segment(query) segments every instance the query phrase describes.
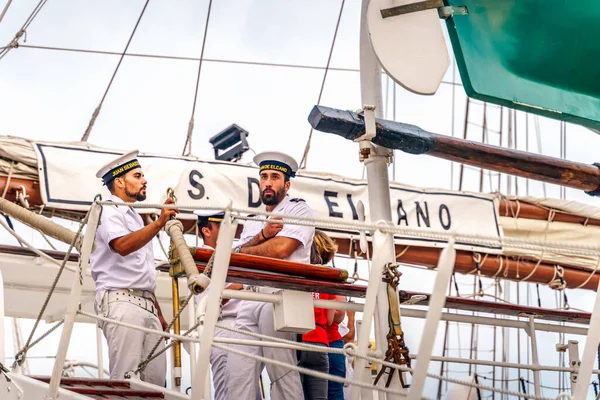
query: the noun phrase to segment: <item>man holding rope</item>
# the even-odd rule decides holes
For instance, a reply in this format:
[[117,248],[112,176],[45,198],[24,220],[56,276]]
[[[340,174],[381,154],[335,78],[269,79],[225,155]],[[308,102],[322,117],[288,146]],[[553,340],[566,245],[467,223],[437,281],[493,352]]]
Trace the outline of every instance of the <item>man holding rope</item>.
[[[127,202],[145,201],[146,197],[146,186],[147,182],[137,159],[138,150],[126,154],[103,166],[96,175],[107,187],[112,195],[107,199],[115,204],[103,206],[100,223],[96,233],[96,249],[91,256],[91,274],[96,286],[96,298],[95,307],[96,313],[105,317],[134,325],[157,330],[164,330],[166,326],[154,294],[156,283],[156,273],[152,240],[178,210],[162,208],[159,219],[145,226],[141,217],[132,207],[121,204]],[[109,323],[98,322],[108,343],[111,379],[123,379],[126,373],[136,370],[140,362],[145,358],[160,339],[160,335],[147,333]],[[142,380],[161,386],[165,386],[166,368],[166,353],[150,362],[140,376]],[[164,204],[172,204],[174,200],[168,199]]]
[[[233,252],[281,259],[309,264],[314,231],[314,227],[259,221],[246,221],[240,240],[241,245],[235,248]],[[301,199],[288,199],[287,193],[291,185],[290,178],[294,177],[298,166],[295,160],[286,154],[275,152],[267,152],[256,155],[254,161],[259,167],[261,199],[266,206],[265,211],[304,217],[314,217],[311,208]],[[229,385],[228,400],[251,400],[255,398],[254,388],[262,369],[261,363],[256,360],[231,353],[228,357]],[[242,301],[236,319],[235,328],[274,337],[295,341],[296,333],[274,331],[273,307],[272,303]],[[271,381],[271,400],[303,400],[304,396],[299,373],[288,368],[267,364],[266,368]],[[296,350],[239,345],[234,347],[242,351],[293,365],[297,364]],[[258,288],[261,292],[272,293],[278,290],[271,288]],[[239,338],[254,339],[240,334]]]

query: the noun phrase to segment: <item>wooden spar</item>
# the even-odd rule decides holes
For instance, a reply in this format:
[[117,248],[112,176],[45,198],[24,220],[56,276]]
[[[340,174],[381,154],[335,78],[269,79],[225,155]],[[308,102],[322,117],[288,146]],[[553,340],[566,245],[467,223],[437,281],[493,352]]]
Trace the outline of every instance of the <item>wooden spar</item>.
[[[366,286],[278,274],[254,271],[233,266],[228,271],[228,281],[234,283],[269,286],[284,289],[297,290],[310,292],[315,291],[325,293],[336,294],[359,298],[365,297]],[[535,315],[537,319],[541,319],[566,322],[589,323],[590,314],[583,312],[556,310],[550,310],[541,308],[463,298],[453,297],[448,297],[444,307],[469,311],[475,311],[517,316],[521,314]],[[18,246],[0,245],[0,253],[36,257],[38,256],[29,249]],[[426,296],[412,304],[417,305],[428,305],[429,294],[407,291],[400,291],[400,298],[401,304],[414,296]],[[57,260],[63,260],[66,254],[61,251],[43,250],[44,253]],[[170,266],[167,262],[157,267],[161,272],[168,273]],[[78,255],[74,253],[69,256],[69,261],[78,262]],[[204,270],[205,265],[198,265],[200,273]],[[252,257],[247,255],[237,254],[241,258]]]
[[[257,286],[258,285],[283,289],[334,294],[353,297],[364,297],[366,292],[366,287],[362,286],[354,285],[343,282],[326,280],[265,272],[260,272],[255,264],[251,270],[247,268],[242,268],[231,266],[228,270],[228,282]],[[205,264],[198,264],[199,271],[203,272],[205,268]],[[241,255],[241,257],[247,257],[247,255]]]
[[[24,188],[31,206],[40,206],[43,204],[41,196],[39,181],[16,178],[12,177],[10,181],[6,194],[5,198],[10,201],[16,201],[18,192],[23,190]],[[0,193],[4,193],[5,187],[6,187],[7,177],[3,176],[0,179]]]
[[[535,271],[527,282],[536,283],[547,285],[553,280],[558,278],[555,274],[555,265],[542,261],[538,266],[536,261],[524,260],[523,258],[515,259],[505,256],[488,255],[485,259],[485,253],[481,253],[482,259],[480,267],[482,277],[498,277],[504,279],[519,281],[526,277],[535,269]],[[437,264],[441,249],[417,246],[410,246],[396,245],[397,261],[407,264],[422,266],[434,269]],[[600,278],[600,274],[596,273],[588,280],[592,271],[585,270],[580,267],[559,264],[564,270],[564,279],[567,288],[575,288],[585,283],[581,288],[596,291]],[[457,250],[457,254],[454,271],[463,274],[473,273],[477,268],[473,259],[473,252]],[[335,239],[339,247],[338,254],[352,254],[349,240],[343,240]]]
[[[364,298],[366,294],[366,286],[360,285],[303,278],[286,275],[251,271],[233,266],[228,269],[228,281],[232,283],[238,283],[250,285],[259,285],[299,291],[324,293],[342,295],[357,298]],[[518,317],[531,315],[540,320],[588,324],[592,314],[584,312],[547,309],[536,307],[464,298],[451,296],[446,298],[445,307],[451,309],[480,312]],[[400,290],[400,303],[402,304],[412,299],[420,299],[409,303],[413,306],[428,306],[430,294],[424,293]],[[164,265],[158,268],[164,272],[168,272],[170,266]],[[205,265],[198,265],[199,271],[204,272]],[[244,258],[248,255],[239,255]]]
[[[499,204],[499,216],[547,221],[550,217],[551,210],[534,204],[514,200],[502,199]],[[600,226],[600,220],[581,216],[574,215],[559,211],[554,210],[554,214],[551,222],[561,222],[586,225]]]
[[[230,265],[243,268],[249,268],[254,270],[287,274],[316,279],[334,281],[346,281],[349,273],[345,270],[293,262],[283,260],[243,254],[231,254]],[[213,250],[201,248],[196,248],[193,252],[193,256],[196,261],[207,263],[213,253]]]
[[[413,154],[425,154],[481,168],[497,171],[508,174],[583,190],[592,195],[600,195],[600,168],[596,166],[567,161],[561,159],[469,141],[428,132],[416,126],[377,118],[377,134],[371,141],[376,144],[391,149],[396,149]],[[324,132],[336,134],[350,140],[354,140],[365,134],[364,118],[356,113],[320,106],[315,106],[308,117],[309,122],[314,129]]]

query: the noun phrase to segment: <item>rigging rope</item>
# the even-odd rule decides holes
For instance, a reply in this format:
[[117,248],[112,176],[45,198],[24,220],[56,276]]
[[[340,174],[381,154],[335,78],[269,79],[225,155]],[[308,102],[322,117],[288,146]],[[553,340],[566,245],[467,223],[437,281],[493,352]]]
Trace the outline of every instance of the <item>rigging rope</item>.
[[[188,130],[185,144],[182,152],[182,156],[187,156],[191,155],[192,147],[192,136],[194,125],[194,116],[196,108],[198,93],[200,79],[206,41],[208,28],[212,5],[212,0],[209,0],[204,32],[199,63],[195,91],[193,104],[192,111],[190,119],[188,126]],[[187,153],[185,152],[187,147]]]
[[[15,367],[18,363],[18,365],[22,364],[25,360],[26,352],[40,342],[45,338],[50,335],[50,334],[64,323],[64,319],[61,320],[54,325],[47,331],[34,341],[25,346],[14,356],[15,360],[12,367]],[[21,359],[21,354],[23,355]]]
[[[44,6],[48,0],[41,0],[34,9],[21,28],[15,35],[11,42],[6,46],[0,50],[0,60],[11,50],[19,46],[18,42],[22,36],[25,36],[25,42],[26,40],[26,31],[36,17]],[[0,16],[0,22],[5,14],[12,0],[8,2],[8,3]]]
[[[345,3],[345,0],[342,0],[338,17],[328,58],[325,69],[317,102],[317,106],[320,104],[326,81],[327,76],[329,69],[336,40],[343,11]],[[305,169],[307,162],[307,158],[310,148],[312,136],[314,129],[311,127],[309,135],[300,164],[300,169]]]
[[12,2],[12,0],[8,0],[2,12],[1,14],[0,12],[0,23],[1,23],[10,6]]
[[[286,68],[308,69],[313,70],[323,70],[326,68],[322,66],[295,64],[275,63],[237,60],[208,58],[204,58],[203,63],[220,63],[259,66]],[[123,54],[118,52],[98,50],[48,46],[32,45],[22,44],[17,47],[21,48],[37,50],[43,50],[92,54],[118,56]],[[132,53],[126,53],[125,56],[129,57],[153,58],[160,59],[186,61],[193,61],[197,62],[201,59],[196,57],[175,56],[156,54]],[[329,71],[350,72],[359,72],[359,69],[338,67],[329,67]],[[457,86],[463,86],[459,83],[454,83],[447,81],[442,81],[441,84]],[[1,51],[6,47],[0,47]]]
[[71,254],[83,230],[83,228],[87,223],[92,208],[91,207],[82,221],[81,221],[76,235],[75,235],[66,252],[60,267],[52,284],[40,311],[37,317],[31,332],[24,347],[15,356],[15,364],[21,365],[24,361],[26,357],[28,349],[32,346],[31,341],[39,323],[48,305],[52,295],[65,268]]
[[[178,343],[182,343],[180,342],[182,341],[171,338],[171,343],[158,352],[152,356],[143,361],[145,362],[144,368],[151,362],[158,357],[167,351],[171,348]],[[201,325],[201,324],[202,323],[198,322],[195,324],[182,334],[182,336],[187,336],[193,332],[197,327]],[[139,365],[137,371],[135,372],[141,371],[144,369],[139,369]]]
[[[149,353],[146,359],[140,362],[135,372],[141,372],[145,370],[150,361],[154,359],[154,354],[160,344],[164,340],[161,336],[155,345]],[[186,299],[182,304],[178,312],[169,324],[165,331],[169,331],[181,314],[185,308],[189,303],[190,299],[194,296],[194,292],[190,292],[190,293]]]
[[137,29],[144,14],[148,4],[150,0],[146,0],[146,1],[132,32],[127,43],[125,48],[121,54],[121,56],[107,87],[101,100],[99,104],[93,113],[86,130],[81,139],[82,142],[87,142],[96,119],[99,114],[104,101],[109,91],[118,71]]

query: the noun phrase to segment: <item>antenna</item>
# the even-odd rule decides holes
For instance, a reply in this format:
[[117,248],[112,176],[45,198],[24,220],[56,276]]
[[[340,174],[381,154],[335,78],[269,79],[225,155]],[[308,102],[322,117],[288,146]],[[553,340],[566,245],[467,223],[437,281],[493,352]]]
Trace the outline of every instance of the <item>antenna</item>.
[[444,7],[442,0],[417,1],[413,0],[371,0],[367,14],[367,21],[372,46],[380,64],[387,74],[397,83],[406,89],[417,94],[428,95],[435,94],[450,63],[448,52],[439,18],[438,7]]

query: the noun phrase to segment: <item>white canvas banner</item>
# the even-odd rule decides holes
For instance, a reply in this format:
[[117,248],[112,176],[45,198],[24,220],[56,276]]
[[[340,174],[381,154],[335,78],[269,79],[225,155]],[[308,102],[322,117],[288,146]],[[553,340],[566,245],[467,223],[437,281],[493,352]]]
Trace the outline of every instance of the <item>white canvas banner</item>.
[[[242,164],[145,154],[140,154],[138,157],[148,183],[146,203],[161,203],[165,201],[167,188],[173,188],[179,204],[193,206],[226,206],[230,200],[235,208],[261,208],[258,174],[258,168]],[[499,238],[502,234],[498,221],[497,209],[493,197],[488,195],[416,188],[403,185],[390,184],[392,219],[398,226],[437,231],[454,231],[458,234],[477,234]],[[35,146],[38,158],[42,198],[47,207],[75,210],[87,210],[96,195],[108,196],[108,191],[95,175],[102,166],[121,154],[108,150],[37,142]],[[364,203],[368,222],[369,211],[367,181],[349,179],[338,176],[314,173],[301,173],[291,181],[290,197],[303,199],[313,208],[316,218],[332,217],[347,221],[358,220],[357,205],[360,200]],[[444,242],[397,236],[397,243],[441,247]],[[458,245],[459,248],[499,253],[500,247]],[[356,232],[337,231],[342,235],[355,235]]]

